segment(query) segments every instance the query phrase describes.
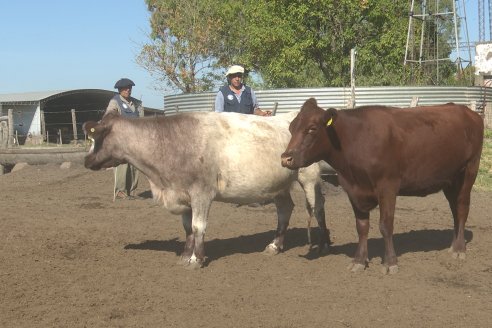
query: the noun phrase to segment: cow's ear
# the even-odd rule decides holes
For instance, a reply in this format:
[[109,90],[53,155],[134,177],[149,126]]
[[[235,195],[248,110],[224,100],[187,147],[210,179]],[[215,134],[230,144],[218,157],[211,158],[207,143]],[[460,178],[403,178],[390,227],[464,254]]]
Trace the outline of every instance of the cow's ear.
[[326,110],[324,114],[324,121],[326,126],[329,127],[333,125],[337,118],[337,110],[333,108],[330,108]]
[[305,102],[301,108],[301,110],[306,107],[309,108],[316,108],[318,107],[317,102],[315,98],[309,98],[309,99],[305,101]]
[[105,128],[104,125],[103,125],[98,122],[90,121],[83,124],[83,130],[90,140],[94,140],[98,138],[101,134],[102,135]]

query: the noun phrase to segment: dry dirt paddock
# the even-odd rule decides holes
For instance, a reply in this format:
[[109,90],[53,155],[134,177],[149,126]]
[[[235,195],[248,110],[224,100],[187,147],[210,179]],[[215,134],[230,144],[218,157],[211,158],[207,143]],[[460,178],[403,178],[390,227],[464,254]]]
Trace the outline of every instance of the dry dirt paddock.
[[52,165],[27,167],[0,177],[1,198],[0,235],[0,327],[359,327],[491,327],[492,311],[492,193],[474,192],[466,233],[468,251],[466,260],[453,260],[447,250],[450,244],[452,221],[446,201],[441,193],[424,198],[398,198],[394,238],[401,272],[392,276],[380,274],[383,242],[377,227],[378,211],[372,213],[369,247],[371,263],[363,273],[351,273],[346,269],[355,250],[357,240],[353,216],[345,193],[338,187],[324,184],[327,218],[334,242],[329,254],[321,257],[311,253],[306,243],[306,215],[301,194],[297,188],[293,194],[296,206],[287,236],[285,252],[273,257],[263,256],[262,251],[272,238],[276,223],[274,206],[253,207],[216,203],[212,207],[207,231],[206,248],[209,259],[208,266],[198,271],[189,271],[175,264],[184,242],[184,234],[179,217],[170,214],[150,199],[148,183],[144,178],[138,191],[147,199],[112,203],[112,171],[92,172],[76,165],[64,170]]

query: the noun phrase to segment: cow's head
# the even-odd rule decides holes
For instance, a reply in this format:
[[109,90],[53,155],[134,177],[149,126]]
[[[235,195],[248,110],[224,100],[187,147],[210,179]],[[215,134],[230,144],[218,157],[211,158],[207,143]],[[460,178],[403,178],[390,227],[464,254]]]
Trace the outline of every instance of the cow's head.
[[88,154],[86,155],[84,164],[86,168],[93,170],[99,170],[103,168],[115,167],[126,162],[121,156],[118,145],[118,141],[112,132],[112,129],[115,121],[119,119],[119,114],[107,114],[101,121],[97,122],[90,121],[83,124],[83,128],[88,137],[91,142],[91,147]]
[[308,166],[323,159],[325,154],[333,147],[339,145],[334,145],[329,136],[330,132],[337,118],[337,111],[331,108],[326,111],[319,107],[315,99],[310,97],[303,105],[299,113],[296,117],[290,124],[289,129],[292,136],[286,150],[281,156],[282,166],[292,169]]

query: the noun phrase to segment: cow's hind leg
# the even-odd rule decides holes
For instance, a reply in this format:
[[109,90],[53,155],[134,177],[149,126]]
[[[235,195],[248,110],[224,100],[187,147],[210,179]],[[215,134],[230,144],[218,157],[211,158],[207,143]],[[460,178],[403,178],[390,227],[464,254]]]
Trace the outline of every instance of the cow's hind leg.
[[193,254],[195,243],[194,236],[192,228],[192,210],[182,214],[182,222],[186,235],[186,239],[184,249],[177,264],[189,265],[190,259]]
[[265,248],[264,253],[268,255],[275,255],[282,251],[284,247],[284,239],[285,235],[290,219],[294,206],[290,193],[286,192],[275,197],[274,200],[277,210],[277,217],[278,221],[277,228],[274,240]]
[[454,258],[465,259],[466,243],[464,235],[465,225],[468,217],[470,205],[470,193],[478,171],[478,164],[472,163],[467,166],[464,172],[460,173],[454,181],[452,185],[443,190],[448,201],[453,216],[454,226],[453,240],[450,250]]
[[305,182],[299,181],[305,193],[306,199],[306,207],[309,215],[307,228],[308,230],[308,240],[311,249],[313,246],[311,240],[310,227],[310,223],[314,215],[318,224],[319,233],[318,252],[322,253],[327,251],[329,246],[331,243],[329,230],[326,225],[324,206],[325,199],[322,193],[321,189],[321,185],[319,183]]

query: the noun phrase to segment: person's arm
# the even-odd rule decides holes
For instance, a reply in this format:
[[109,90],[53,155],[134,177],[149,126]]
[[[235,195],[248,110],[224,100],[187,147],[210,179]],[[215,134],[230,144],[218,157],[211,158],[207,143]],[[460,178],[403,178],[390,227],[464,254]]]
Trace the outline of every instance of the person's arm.
[[144,110],[143,103],[140,101],[137,102],[137,107],[136,109],[139,115],[139,117],[144,117]]
[[223,95],[221,91],[218,91],[218,92],[215,99],[215,112],[223,112],[224,110],[224,99]]
[[270,111],[264,111],[259,108],[259,104],[257,100],[256,96],[252,88],[251,90],[251,95],[254,106],[254,113],[255,115],[264,116],[271,116],[272,112]]
[[103,116],[105,116],[110,113],[120,113],[119,111],[119,107],[117,101],[115,99],[111,99],[105,112]]
[[254,113],[255,115],[264,116],[271,116],[272,114],[272,112],[270,111],[264,111],[259,108],[255,108]]

